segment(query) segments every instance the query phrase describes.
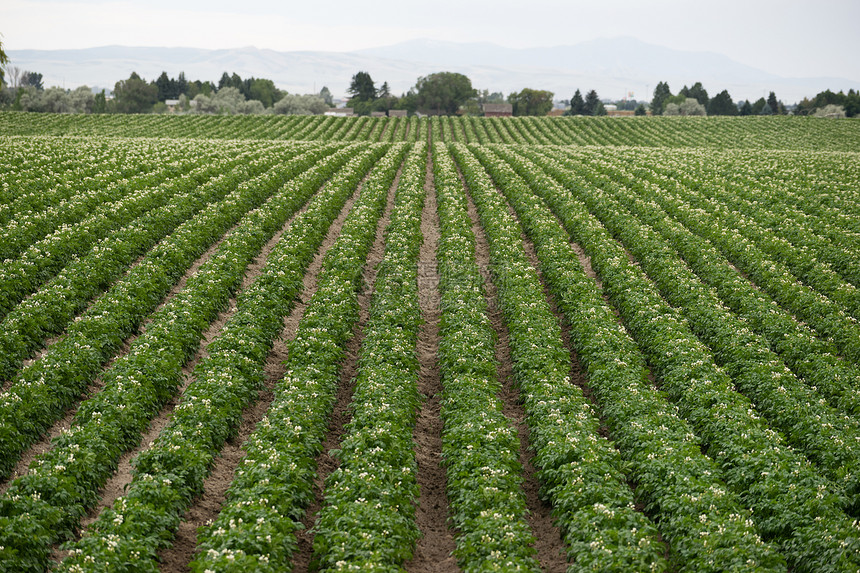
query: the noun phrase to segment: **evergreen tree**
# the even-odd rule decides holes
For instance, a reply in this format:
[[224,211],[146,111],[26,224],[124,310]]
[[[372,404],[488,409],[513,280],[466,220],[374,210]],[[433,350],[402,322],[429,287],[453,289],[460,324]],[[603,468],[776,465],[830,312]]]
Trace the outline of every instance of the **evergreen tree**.
[[599,106],[603,106],[596,91],[597,90],[590,90],[586,96],[583,108],[583,115],[592,116],[599,115]]
[[169,99],[175,99],[179,94],[176,89],[176,81],[168,77],[167,73],[163,71],[156,81],[155,83],[157,90],[157,97],[158,101],[163,102]]
[[103,88],[99,93],[95,94],[92,109],[92,113],[107,113],[107,102],[105,92]]
[[767,99],[767,103],[771,110],[773,114],[778,114],[780,109],[779,104],[774,92],[771,90]]
[[225,71],[222,75],[219,81],[217,88],[219,90],[232,85],[230,75]]
[[645,104],[640,103],[635,109],[634,114],[636,116],[645,116],[647,115],[647,111],[644,105]]
[[581,93],[579,89],[577,89],[570,102],[570,109],[565,112],[565,115],[575,116],[576,115],[583,115],[584,111],[584,107],[585,103],[582,97]]
[[44,88],[43,81],[43,77],[41,73],[33,72],[26,72],[24,78],[21,83],[22,86],[26,86],[28,85],[37,89],[35,90],[42,91]]
[[377,98],[377,92],[373,80],[368,72],[360,71],[353,76],[351,82],[348,92],[352,95],[354,100],[361,102],[371,101]]
[[176,91],[177,97],[182,94],[186,93],[188,89],[188,83],[184,71],[179,73],[179,75],[176,84]]
[[230,87],[234,87],[240,90],[240,94],[244,85],[242,78],[238,74],[234,72],[230,78]]
[[652,115],[662,115],[666,99],[672,96],[668,83],[660,81],[655,88],[651,104]]
[[708,102],[707,109],[708,115],[738,115],[738,108],[734,103],[727,90],[723,90]]
[[749,100],[745,100],[741,106],[739,110],[739,115],[744,116],[748,116],[753,115],[753,109],[751,104]]
[[707,108],[709,101],[708,93],[707,92],[702,85],[701,82],[696,82],[692,87],[688,89],[685,95],[687,97],[696,99],[698,103],[706,107]]

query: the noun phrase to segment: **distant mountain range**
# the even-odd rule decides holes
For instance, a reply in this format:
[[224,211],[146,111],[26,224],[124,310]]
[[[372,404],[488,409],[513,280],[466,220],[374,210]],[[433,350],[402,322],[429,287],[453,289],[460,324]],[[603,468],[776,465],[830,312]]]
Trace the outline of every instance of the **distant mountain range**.
[[588,41],[567,46],[515,49],[487,43],[457,43],[421,39],[370,49],[348,52],[295,51],[281,52],[251,47],[220,50],[110,46],[69,50],[9,50],[10,65],[44,74],[44,85],[74,88],[81,85],[112,89],[115,83],[135,71],[146,80],[155,80],[164,70],[173,78],[183,71],[189,80],[210,80],[217,83],[223,72],[272,79],[278,87],[293,93],[315,93],[326,85],[336,98],[345,96],[352,76],[359,71],[368,71],[378,87],[386,80],[395,96],[407,91],[419,77],[443,70],[467,74],[475,88],[508,94],[526,87],[554,91],[556,99],[569,99],[577,88],[584,94],[594,88],[602,98],[620,99],[632,92],[634,99],[649,100],[658,81],[667,81],[673,93],[700,80],[711,96],[726,88],[735,101],[763,97],[773,90],[787,105],[826,89],[839,90],[860,89],[860,81],[843,78],[789,78],[776,76],[712,52],[674,50],[627,37]]

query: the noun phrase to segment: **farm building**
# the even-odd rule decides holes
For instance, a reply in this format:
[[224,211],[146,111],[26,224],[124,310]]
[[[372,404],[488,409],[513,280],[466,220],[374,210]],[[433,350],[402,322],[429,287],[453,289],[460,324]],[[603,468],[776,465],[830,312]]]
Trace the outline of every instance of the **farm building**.
[[483,112],[485,117],[511,117],[513,111],[512,104],[504,103],[499,104],[483,104]]

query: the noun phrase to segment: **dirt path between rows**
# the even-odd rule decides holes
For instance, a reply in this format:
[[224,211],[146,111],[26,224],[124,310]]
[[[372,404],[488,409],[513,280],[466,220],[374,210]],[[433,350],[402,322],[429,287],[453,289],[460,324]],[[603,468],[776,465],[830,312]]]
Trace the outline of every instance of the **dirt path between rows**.
[[302,522],[305,528],[297,531],[298,546],[293,558],[293,572],[302,573],[311,570],[311,563],[313,556],[313,526],[317,516],[324,503],[324,485],[327,478],[338,466],[337,460],[328,453],[338,447],[345,432],[344,427],[350,420],[349,406],[352,400],[353,380],[357,373],[360,347],[364,337],[364,327],[369,317],[371,299],[377,273],[377,267],[384,257],[384,232],[390,221],[390,215],[393,208],[396,189],[399,183],[402,169],[399,169],[392,185],[389,190],[385,210],[377,226],[376,237],[366,260],[363,273],[364,288],[359,292],[358,299],[360,310],[359,319],[354,328],[353,335],[347,344],[346,355],[339,374],[339,384],[337,397],[321,453],[316,460],[318,471],[314,486],[315,499],[307,509]]
[[[535,245],[523,233],[522,238],[524,249],[531,264],[537,271],[547,301],[553,314],[557,317],[562,329],[562,338],[563,346],[571,356],[571,368],[569,376],[572,384],[576,385],[590,402],[594,410],[598,414],[600,423],[599,434],[611,442],[612,438],[602,408],[595,398],[585,372],[580,365],[578,356],[571,342],[571,330],[548,287],[543,275],[540,270],[540,265]],[[580,245],[572,241],[571,246],[586,275],[594,280],[605,302],[613,311],[619,325],[626,329],[618,311],[610,302],[600,279],[591,265],[591,260]],[[649,364],[647,376],[651,384],[658,388],[657,380],[652,373]],[[665,556],[669,559],[669,549],[662,536],[658,532],[658,539],[665,544]],[[636,502],[636,510],[645,514],[645,508],[643,502]],[[636,483],[631,479],[627,479],[627,485],[635,493]],[[515,211],[509,204],[508,210],[512,217],[517,218]],[[638,264],[634,258],[624,249],[633,264]],[[562,222],[556,217],[558,224],[563,228]]]
[[418,389],[424,399],[417,417],[413,437],[416,446],[417,480],[420,490],[416,511],[416,520],[421,536],[416,545],[413,559],[404,565],[409,573],[443,573],[460,571],[452,554],[455,548],[454,537],[447,523],[448,509],[446,472],[442,464],[442,433],[443,425],[440,415],[440,396],[442,388],[438,361],[440,306],[439,278],[436,254],[440,233],[435,190],[433,183],[432,162],[428,152],[425,186],[425,201],[421,224],[423,241],[419,255],[418,280],[419,303],[423,322],[419,330],[418,351],[420,365]]
[[[236,436],[225,444],[210,473],[204,481],[203,493],[184,514],[172,546],[160,553],[161,571],[168,573],[189,571],[188,564],[194,557],[197,544],[197,529],[216,517],[225,499],[226,492],[233,480],[235,470],[244,458],[243,444],[253,432],[257,424],[264,416],[274,398],[273,388],[282,378],[286,370],[287,343],[295,337],[297,326],[311,297],[317,288],[317,279],[321,269],[325,254],[334,243],[339,235],[344,222],[358,196],[357,191],[347,201],[338,216],[329,228],[326,236],[303,277],[303,289],[302,294],[285,320],[285,324],[280,336],[275,340],[264,367],[265,378],[263,387],[258,394],[258,399],[243,412],[243,419]],[[289,222],[267,245],[258,258],[260,268],[249,269],[245,284],[250,284],[259,274],[268,255],[289,227]],[[307,205],[292,218],[306,210]]]
[[[523,488],[525,492],[528,512],[527,519],[535,539],[536,558],[545,573],[564,573],[567,569],[566,551],[559,528],[555,525],[551,516],[551,507],[540,498],[540,487],[532,461],[534,454],[528,450],[529,431],[519,392],[514,380],[512,359],[510,354],[509,333],[504,321],[491,271],[489,248],[486,236],[480,224],[476,208],[471,198],[467,196],[468,204],[468,213],[472,221],[472,229],[476,239],[476,260],[485,282],[485,291],[491,323],[497,335],[496,356],[498,363],[497,373],[503,388],[500,398],[503,402],[503,412],[516,428],[520,442],[519,460],[523,467]],[[578,362],[572,369],[571,375],[578,370]]]
[[[12,471],[8,480],[0,485],[0,493],[4,492],[13,480],[26,474],[30,464],[39,456],[52,448],[52,441],[64,431],[70,428],[75,415],[81,403],[99,392],[104,385],[100,375],[89,384],[83,396],[69,408],[65,416],[54,424],[40,441],[36,442],[25,451]],[[116,361],[128,353],[133,342],[146,330],[146,326],[152,321],[152,316],[167,304],[178,293],[184,288],[189,278],[199,270],[200,266],[210,259],[224,240],[240,223],[237,223],[195,260],[185,273],[170,290],[149,317],[142,322],[138,334],[128,337],[123,343],[121,348],[103,367],[104,372],[110,369]],[[39,358],[51,350],[49,346],[41,351]],[[61,337],[56,337],[51,340],[51,344],[57,341]],[[97,505],[97,511],[101,511],[101,505]],[[99,300],[103,293],[92,302]],[[122,276],[127,276],[128,270]],[[142,260],[142,256],[135,264]]]

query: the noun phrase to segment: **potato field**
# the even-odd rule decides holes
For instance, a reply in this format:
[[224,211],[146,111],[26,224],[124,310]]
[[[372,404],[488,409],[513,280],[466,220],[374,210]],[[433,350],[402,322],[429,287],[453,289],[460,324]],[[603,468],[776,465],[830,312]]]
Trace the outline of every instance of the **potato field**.
[[860,561],[860,120],[798,117],[566,118],[64,115],[5,112],[0,124],[0,571],[324,572],[692,572],[727,571],[858,572]]

